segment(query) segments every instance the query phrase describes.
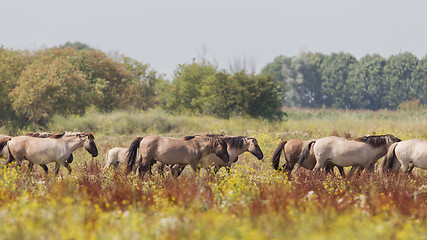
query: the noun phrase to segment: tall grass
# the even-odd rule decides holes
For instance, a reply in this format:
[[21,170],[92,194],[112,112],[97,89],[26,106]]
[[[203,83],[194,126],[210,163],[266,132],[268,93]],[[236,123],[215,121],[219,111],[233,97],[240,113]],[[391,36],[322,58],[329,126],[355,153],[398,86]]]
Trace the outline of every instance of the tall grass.
[[297,109],[285,109],[287,116],[280,122],[271,122],[264,120],[236,117],[228,119],[220,119],[209,116],[202,116],[185,114],[177,115],[170,114],[158,109],[146,111],[116,111],[109,113],[88,112],[83,116],[55,116],[43,130],[56,132],[65,131],[89,131],[103,136],[114,135],[144,135],[157,134],[175,136],[180,136],[201,133],[216,133],[230,135],[253,135],[260,132],[268,132],[277,134],[284,138],[299,138],[306,139],[323,137],[331,135],[359,137],[363,135],[391,133],[403,139],[416,138],[427,138],[427,111],[389,111],[385,110],[373,111],[330,110],[326,109],[315,110]]
[[[411,111],[355,111],[286,109],[287,116],[282,122],[275,122],[237,117],[229,119],[218,119],[213,117],[182,114],[173,115],[157,109],[144,112],[117,111],[109,113],[90,112],[82,116],[55,116],[45,128],[29,127],[21,132],[40,130],[53,132],[70,131],[92,131],[100,154],[94,161],[83,148],[74,152],[75,160],[71,165],[73,171],[70,176],[62,167],[59,177],[53,177],[52,165],[48,165],[51,170],[47,177],[38,165],[32,174],[27,173],[25,163],[22,169],[0,166],[0,239],[243,239],[419,239],[427,236],[427,175],[424,170],[416,171],[413,178],[400,174],[393,175],[367,174],[345,178],[302,170],[290,177],[274,171],[269,160],[280,139],[300,138],[305,139],[334,135],[354,137],[369,134],[391,133],[403,139],[416,137],[427,138],[427,113]],[[229,175],[224,169],[214,176],[202,170],[199,174],[187,169],[181,177],[161,176],[154,172],[152,176],[139,177],[132,175],[124,175],[120,170],[102,169],[106,151],[112,146],[128,146],[135,136],[154,134],[173,136],[183,136],[197,133],[222,133],[228,135],[248,135],[256,137],[265,157],[261,162],[249,153],[242,154]]]

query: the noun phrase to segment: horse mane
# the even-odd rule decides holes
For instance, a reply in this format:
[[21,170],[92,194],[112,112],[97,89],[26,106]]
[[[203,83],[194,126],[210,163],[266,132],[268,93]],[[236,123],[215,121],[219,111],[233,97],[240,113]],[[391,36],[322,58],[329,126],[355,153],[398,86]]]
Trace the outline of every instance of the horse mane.
[[391,134],[388,134],[384,135],[380,135],[364,136],[354,139],[354,141],[363,142],[373,147],[378,147],[387,144],[388,141],[394,142],[398,142],[401,141],[400,139],[396,137]]
[[27,136],[39,138],[48,138],[52,136],[52,133],[46,132],[30,132],[24,135]]
[[196,137],[195,136],[195,135],[191,136],[185,136],[184,139],[186,141],[190,140]]
[[28,136],[38,138],[51,138],[55,139],[60,138],[66,133],[57,133],[55,134],[47,132],[32,132],[28,133],[24,136]]
[[28,133],[24,136],[28,136],[38,138],[46,138],[59,139],[65,136],[71,136],[81,134],[85,136],[87,136],[91,139],[94,139],[93,135],[90,133],[73,133],[69,132],[55,133],[55,134],[47,132],[31,132],[29,133]]
[[241,136],[238,136],[234,137],[225,137],[223,138],[230,147],[237,148],[242,148],[244,143],[244,139],[247,137]]

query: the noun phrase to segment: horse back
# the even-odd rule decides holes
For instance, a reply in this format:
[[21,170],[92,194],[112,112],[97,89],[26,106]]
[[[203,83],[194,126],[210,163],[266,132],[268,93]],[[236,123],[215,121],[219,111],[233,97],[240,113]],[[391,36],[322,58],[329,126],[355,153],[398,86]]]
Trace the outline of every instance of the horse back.
[[182,138],[162,137],[158,136],[150,136],[148,137],[144,137],[140,144],[141,151],[142,157],[147,158],[154,158],[158,161],[168,164],[172,164],[177,163],[187,164],[196,158],[200,158],[202,156],[198,148],[197,142],[193,139],[189,140],[186,140]]
[[407,163],[412,163],[417,167],[424,169],[427,169],[427,140],[419,139],[411,139],[409,140],[403,141],[398,144],[395,149],[395,154],[398,159]]

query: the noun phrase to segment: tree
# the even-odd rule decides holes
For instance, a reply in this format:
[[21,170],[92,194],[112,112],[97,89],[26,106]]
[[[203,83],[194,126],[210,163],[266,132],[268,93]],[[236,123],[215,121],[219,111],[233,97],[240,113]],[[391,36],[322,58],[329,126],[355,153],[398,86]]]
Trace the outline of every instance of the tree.
[[121,95],[121,103],[128,108],[145,109],[155,106],[158,102],[159,89],[159,85],[164,81],[162,77],[158,75],[156,71],[150,68],[149,64],[144,64],[131,58],[122,56],[123,63],[126,68],[129,72],[129,79],[124,81],[128,82]]
[[416,86],[413,81],[412,74],[417,67],[418,61],[417,57],[410,53],[401,53],[403,54],[394,55],[389,58],[385,66],[384,70],[386,83],[389,90],[389,93],[386,98],[387,102],[387,107],[394,109],[396,109],[400,103],[407,100],[411,100],[416,97]]
[[173,80],[167,91],[163,96],[165,104],[165,108],[172,111],[181,111],[202,112],[201,101],[200,103],[199,99],[201,95],[200,90],[201,90],[203,81],[207,78],[215,74],[217,70],[217,67],[208,62],[197,63],[193,61],[192,63],[188,64],[180,64],[174,74],[175,75]]
[[350,86],[349,91],[354,104],[353,108],[359,108],[375,110],[386,107],[386,103],[385,99],[388,94],[388,89],[386,85],[384,73],[384,68],[386,64],[386,59],[376,54],[372,55],[367,55],[360,60],[354,67],[350,74],[349,85]]
[[56,113],[80,114],[84,111],[90,99],[85,82],[85,75],[68,61],[64,59],[58,58],[47,65],[42,62],[37,61],[27,67],[18,80],[18,84],[9,95],[14,100],[12,106],[17,115],[26,119],[32,122],[45,123],[49,116]]
[[259,118],[264,118],[272,120],[282,118],[281,105],[281,100],[282,96],[280,92],[279,88],[272,77],[268,75],[247,74],[244,70],[230,75],[224,71],[218,72],[214,75],[207,78],[203,81],[200,100],[203,113],[214,115],[225,118],[229,118],[233,115],[241,115]]
[[0,120],[15,120],[16,118],[11,106],[13,99],[9,99],[8,95],[17,84],[17,81],[25,68],[31,61],[31,57],[29,53],[25,51],[19,51],[9,50],[2,47],[0,49]]
[[357,61],[354,56],[348,54],[342,53],[334,53],[329,56],[325,58],[320,67],[320,70],[322,78],[322,84],[323,102],[326,107],[341,108],[353,108],[355,107],[350,96],[349,89],[349,85],[348,80],[349,74],[352,68]]
[[283,104],[290,106],[294,106],[295,105],[293,101],[294,94],[293,89],[293,84],[292,84],[295,80],[297,74],[292,63],[292,58],[281,55],[281,56],[276,57],[272,63],[268,63],[261,71],[261,75],[270,75],[276,82],[280,87],[283,94],[283,98],[282,100]]
[[322,106],[322,79],[321,75],[319,71],[321,65],[325,57],[323,54],[317,53],[301,53],[300,55],[293,58],[293,65],[297,74],[292,86],[293,95],[292,100],[295,106],[301,107],[318,108]]
[[76,49],[77,50],[85,50],[92,49],[89,45],[79,42],[67,42],[61,47],[66,48],[68,47]]
[[426,105],[427,103],[427,56],[426,56],[421,60],[419,61],[417,66],[414,70],[411,75],[412,79],[411,78],[412,85],[415,91],[415,94],[414,98],[419,99],[421,103],[421,104]]

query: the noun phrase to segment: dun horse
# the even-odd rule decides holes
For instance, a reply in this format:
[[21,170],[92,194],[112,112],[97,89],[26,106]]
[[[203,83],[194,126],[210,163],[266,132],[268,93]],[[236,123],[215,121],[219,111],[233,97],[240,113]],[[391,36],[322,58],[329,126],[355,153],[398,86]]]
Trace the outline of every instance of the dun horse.
[[416,167],[423,169],[427,169],[427,140],[417,139],[412,139],[404,141],[398,142],[391,145],[385,158],[383,164],[383,171],[396,170],[400,167],[403,172],[410,174],[413,168]]
[[55,171],[56,176],[59,172],[60,165],[62,165],[68,169],[69,173],[71,173],[71,168],[67,162],[70,158],[72,152],[78,148],[83,147],[94,157],[98,156],[98,151],[95,144],[93,135],[90,133],[64,133],[60,134],[53,134],[49,137],[37,137],[27,136],[9,137],[0,141],[0,149],[3,149],[7,143],[9,150],[9,157],[8,162],[12,162],[15,158],[19,166],[25,158],[27,160],[32,164],[40,164],[47,173],[47,166],[42,166],[52,162],[56,162]]
[[110,168],[108,167],[113,166],[116,168],[117,168],[119,164],[125,164],[126,160],[126,153],[128,149],[123,147],[115,147],[107,151],[106,158],[105,169]]
[[[296,139],[292,139],[290,140],[285,140],[280,142],[274,152],[271,160],[274,169],[279,171],[280,158],[282,151],[285,159],[285,162],[280,169],[281,170],[288,173],[292,172],[292,171],[299,160],[302,151],[305,145],[309,144],[310,141],[306,140]],[[307,154],[308,154],[305,160],[302,164],[302,167],[312,171],[315,166],[316,162],[316,158],[315,158],[313,149],[311,147],[310,150]],[[326,172],[331,172],[334,166],[330,164],[326,167]],[[345,176],[343,167],[337,166],[340,172],[341,176]]]
[[[199,163],[197,169],[203,168],[208,170],[212,167],[214,168],[214,172],[217,173],[221,167],[226,167],[227,171],[230,171],[232,162],[233,164],[238,160],[238,156],[245,152],[249,152],[251,153],[260,160],[263,158],[263,153],[258,144],[257,140],[253,137],[247,137],[241,136],[233,137],[218,135],[206,135],[209,136],[220,137],[226,142],[227,146],[227,150],[229,158],[233,161],[225,162],[221,159],[215,154],[209,154],[203,157],[202,158]],[[187,165],[181,165],[178,170],[176,170],[177,166],[173,166],[174,176],[179,176],[185,167]],[[159,170],[163,173],[164,164],[160,163]]]
[[[126,158],[128,174],[134,169],[138,169],[140,174],[149,170],[153,164],[157,161],[170,165],[178,164],[181,165],[189,165],[196,170],[201,158],[211,153],[214,153],[225,162],[229,162],[229,156],[227,152],[227,146],[225,141],[219,137],[196,135],[183,138],[176,138],[156,136],[140,137],[134,139],[129,148]],[[137,159],[138,152],[139,150],[140,157]]]
[[401,140],[390,134],[387,135],[371,136],[365,136],[350,140],[343,138],[332,136],[310,141],[304,148],[298,163],[298,168],[302,165],[308,154],[312,146],[314,145],[313,149],[316,160],[316,164],[313,170],[324,169],[327,163],[331,163],[340,167],[357,166],[362,167],[365,169],[374,170],[374,165],[378,159],[384,156],[387,152],[389,147],[394,143]]

